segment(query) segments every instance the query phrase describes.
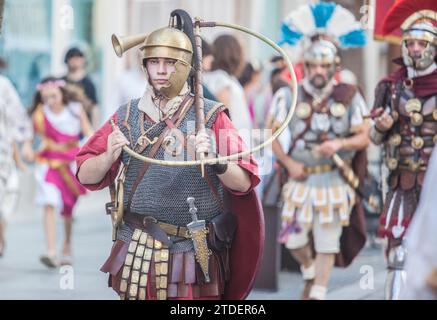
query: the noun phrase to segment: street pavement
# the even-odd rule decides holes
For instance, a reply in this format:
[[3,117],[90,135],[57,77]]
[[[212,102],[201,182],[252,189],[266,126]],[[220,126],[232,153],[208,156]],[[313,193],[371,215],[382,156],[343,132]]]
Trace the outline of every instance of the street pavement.
[[[4,257],[0,259],[0,299],[55,299],[59,300],[78,299],[94,300],[98,299],[109,300],[117,299],[115,293],[107,287],[107,276],[99,270],[109,253],[112,244],[111,235],[110,218],[105,214],[104,205],[109,199],[108,190],[90,193],[80,199],[74,216],[73,243],[73,267],[49,270],[39,262],[39,256],[44,253],[45,247],[41,209],[33,204],[35,182],[30,173],[21,176],[21,198],[16,213],[11,217],[7,232],[7,245]],[[363,251],[348,269],[334,269],[328,290],[328,299],[339,300],[352,300],[383,299],[383,293],[385,274],[383,255],[380,249],[369,247]],[[253,290],[249,296],[248,300],[277,300],[298,299],[303,285],[300,274],[283,270],[279,275],[279,290],[275,292]],[[59,251],[63,239],[62,220],[58,219],[57,237]]]

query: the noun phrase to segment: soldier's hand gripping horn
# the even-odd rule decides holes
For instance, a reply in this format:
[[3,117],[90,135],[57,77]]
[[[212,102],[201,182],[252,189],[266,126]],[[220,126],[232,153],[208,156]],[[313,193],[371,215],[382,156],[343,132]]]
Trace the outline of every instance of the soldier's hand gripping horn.
[[[292,101],[286,118],[279,128],[273,133],[271,137],[259,145],[252,148],[246,151],[224,156],[213,158],[183,161],[165,160],[150,158],[137,153],[125,145],[122,149],[131,156],[142,161],[160,165],[171,166],[195,166],[209,164],[223,163],[243,158],[264,148],[273,142],[287,127],[292,118],[295,110],[297,99],[297,81],[295,72],[290,60],[284,50],[271,40],[258,32],[254,31],[239,25],[221,22],[206,22],[196,18],[193,25],[199,28],[216,27],[222,27],[237,30],[248,34],[257,38],[275,49],[283,58],[291,74]],[[135,45],[126,46],[122,53]],[[115,45],[114,48],[117,54],[117,49]],[[136,43],[133,40],[130,44]]]

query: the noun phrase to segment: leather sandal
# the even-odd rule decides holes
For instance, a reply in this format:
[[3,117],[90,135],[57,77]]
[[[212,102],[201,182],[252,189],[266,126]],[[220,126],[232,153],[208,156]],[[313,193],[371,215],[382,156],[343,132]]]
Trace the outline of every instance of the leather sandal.
[[56,261],[54,256],[44,255],[40,257],[40,261],[47,267],[52,269],[57,267],[58,265]]

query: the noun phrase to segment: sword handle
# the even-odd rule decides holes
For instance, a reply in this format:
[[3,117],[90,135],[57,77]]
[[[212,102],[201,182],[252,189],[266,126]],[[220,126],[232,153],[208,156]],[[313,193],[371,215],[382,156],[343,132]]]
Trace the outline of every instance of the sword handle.
[[187,200],[187,202],[189,206],[189,211],[192,216],[192,219],[193,221],[197,221],[197,209],[194,204],[195,200],[195,198],[193,197],[188,197]]
[[359,188],[359,181],[358,177],[354,174],[353,170],[341,159],[337,153],[335,153],[332,157],[333,160],[335,164],[340,170],[340,172],[343,176],[346,181],[352,188],[357,189]]

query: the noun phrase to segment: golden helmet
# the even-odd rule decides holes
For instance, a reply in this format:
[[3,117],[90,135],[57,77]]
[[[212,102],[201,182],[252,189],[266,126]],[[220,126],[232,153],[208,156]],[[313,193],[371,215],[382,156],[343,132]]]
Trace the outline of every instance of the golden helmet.
[[160,57],[163,58],[169,58],[184,62],[188,64],[191,64],[193,53],[193,48],[190,40],[185,33],[177,29],[170,27],[165,27],[154,31],[148,35],[140,49],[143,54],[143,59]]
[[191,41],[185,33],[177,29],[170,27],[166,27],[154,31],[148,35],[140,49],[144,59],[155,58],[167,58],[176,60],[176,71],[171,76],[169,80],[169,85],[158,90],[165,96],[170,99],[178,95],[187,80],[191,70],[191,64],[193,56],[193,47]]

